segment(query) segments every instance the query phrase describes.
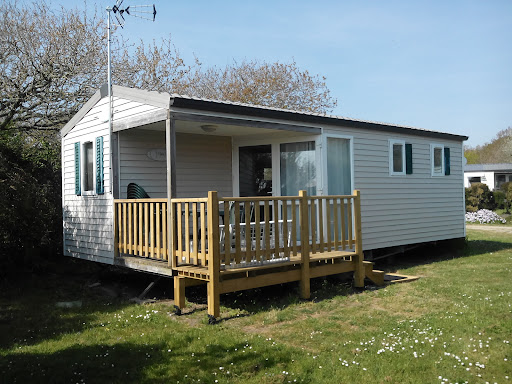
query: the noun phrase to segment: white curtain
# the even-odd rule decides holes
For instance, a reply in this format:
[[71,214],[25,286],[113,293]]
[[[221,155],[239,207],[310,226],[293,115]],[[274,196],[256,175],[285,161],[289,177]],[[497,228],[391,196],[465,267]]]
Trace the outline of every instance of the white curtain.
[[350,151],[350,140],[339,138],[327,137],[327,165],[328,187],[328,195],[348,195],[352,193],[351,176]]
[[300,190],[306,190],[309,195],[316,195],[316,177],[315,154],[315,143],[312,141],[309,142],[285,143],[280,145],[280,163],[281,185],[281,195],[286,196],[297,195]]

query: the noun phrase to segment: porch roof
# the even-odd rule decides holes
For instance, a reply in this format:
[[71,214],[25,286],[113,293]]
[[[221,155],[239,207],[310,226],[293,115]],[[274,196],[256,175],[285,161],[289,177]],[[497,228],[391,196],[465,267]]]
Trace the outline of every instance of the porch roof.
[[[161,108],[158,112],[145,113],[125,121],[114,121],[114,131],[121,130],[164,121],[168,115],[178,120],[193,121],[198,121],[206,123],[229,124],[258,128],[269,128],[320,134],[320,126],[332,126],[365,129],[384,132],[407,134],[460,141],[468,140],[467,136],[406,126],[355,119],[333,115],[281,109],[235,102],[215,100],[131,88],[114,85],[112,91],[114,97],[124,98]],[[98,101],[107,95],[107,87],[105,84],[61,130],[61,135],[65,136]]]

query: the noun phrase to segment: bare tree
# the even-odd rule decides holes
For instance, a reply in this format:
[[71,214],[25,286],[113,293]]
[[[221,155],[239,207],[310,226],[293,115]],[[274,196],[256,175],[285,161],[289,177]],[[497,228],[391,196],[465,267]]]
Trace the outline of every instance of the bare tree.
[[[58,130],[106,80],[106,35],[105,22],[96,13],[89,17],[85,11],[62,9],[54,13],[45,2],[22,7],[15,2],[0,3],[0,88],[2,92],[0,98],[0,129],[45,130]],[[187,75],[189,70],[170,41],[164,39],[160,45],[153,43],[146,46],[141,42],[130,55],[127,42],[114,38],[113,45],[116,52],[112,82],[152,90],[166,90],[170,87],[177,87],[181,78]]]
[[252,60],[239,63],[235,62],[223,68],[212,67],[204,69],[198,66],[190,78],[185,90],[189,95],[213,99],[223,100],[302,111],[322,113],[330,112],[337,105],[337,101],[331,96],[325,82],[326,78],[311,74],[306,70],[300,70],[294,60],[288,63],[269,63]]
[[[12,129],[29,131],[40,130],[58,130],[106,80],[106,34],[105,21],[96,13],[89,15],[83,9],[52,11],[46,2],[23,5],[12,1],[0,2],[0,130]],[[232,64],[224,68],[204,67],[197,60],[191,65],[186,65],[169,38],[147,44],[141,42],[134,47],[129,46],[127,41],[120,39],[121,34],[113,34],[113,83],[133,87],[201,97],[255,104],[280,108],[323,113],[330,112],[336,105],[336,101],[330,94],[324,78],[299,69],[295,61],[287,63],[268,63],[255,60]]]
[[96,19],[87,19],[85,15],[72,12],[63,12],[59,15],[53,14],[46,4],[23,8],[18,7],[11,2],[0,4],[0,87],[2,91],[0,102],[0,129],[12,128],[23,129],[52,129],[68,120],[70,116],[91,94],[91,87],[96,87],[101,81],[104,51],[97,41],[104,33],[101,23]]

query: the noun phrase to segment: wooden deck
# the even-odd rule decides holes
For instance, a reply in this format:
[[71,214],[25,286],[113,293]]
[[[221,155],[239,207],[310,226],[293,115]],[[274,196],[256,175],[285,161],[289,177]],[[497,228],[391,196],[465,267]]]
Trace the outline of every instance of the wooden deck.
[[347,272],[353,272],[355,287],[363,287],[366,276],[378,284],[384,284],[384,273],[373,270],[373,264],[363,261],[360,212],[360,192],[355,190],[353,195],[333,196],[308,196],[304,190],[297,196],[271,197],[239,197],[219,198],[216,192],[209,191],[208,198],[173,199],[169,202],[165,199],[115,200],[114,205],[115,218],[116,252],[120,260],[142,259],[155,261],[166,270],[171,270],[175,278],[175,303],[182,309],[185,305],[185,286],[203,282],[208,284],[208,314],[217,318],[220,313],[220,294],[295,281],[299,281],[302,298],[310,298],[310,279],[318,277]]

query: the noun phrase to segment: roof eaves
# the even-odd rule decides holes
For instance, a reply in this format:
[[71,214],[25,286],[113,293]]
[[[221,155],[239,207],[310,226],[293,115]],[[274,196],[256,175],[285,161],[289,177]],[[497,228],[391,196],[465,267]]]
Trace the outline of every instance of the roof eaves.
[[143,89],[132,88],[115,85],[112,85],[112,92],[115,97],[131,100],[160,108],[168,108],[169,106],[171,95],[165,92],[151,91],[141,90]]
[[171,94],[171,105],[178,108],[188,108],[215,112],[254,116],[282,119],[290,121],[324,124],[382,131],[417,135],[429,137],[455,140],[460,141],[468,140],[467,136],[417,128],[408,126],[402,126],[385,123],[353,119],[334,115],[316,113],[281,109],[263,106],[257,106],[248,104],[205,99],[175,94]]
[[65,137],[78,122],[93,108],[96,103],[108,94],[107,84],[103,84],[94,94],[82,107],[64,126],[60,131],[61,137]]

